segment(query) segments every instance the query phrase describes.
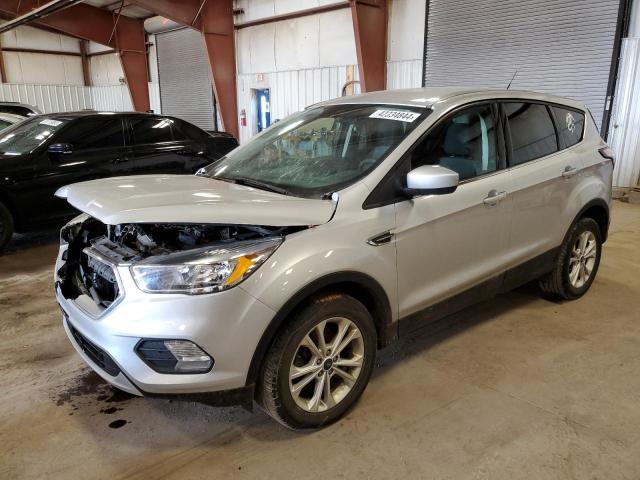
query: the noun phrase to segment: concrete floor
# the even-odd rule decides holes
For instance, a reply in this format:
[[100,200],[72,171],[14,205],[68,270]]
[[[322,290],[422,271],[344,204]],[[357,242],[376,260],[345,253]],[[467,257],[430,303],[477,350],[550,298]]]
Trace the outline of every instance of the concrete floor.
[[0,258],[0,478],[110,478],[320,478],[591,479],[640,479],[640,205],[615,204],[610,239],[606,245],[600,271],[591,291],[580,301],[558,304],[541,299],[534,288],[527,287],[465,311],[421,336],[407,339],[380,354],[373,379],[358,405],[340,422],[319,432],[297,433],[286,430],[257,410],[253,415],[238,408],[215,409],[191,403],[135,398],[112,390],[82,364],[65,337],[52,292],[52,263],[57,247],[49,235],[20,239],[20,246]]

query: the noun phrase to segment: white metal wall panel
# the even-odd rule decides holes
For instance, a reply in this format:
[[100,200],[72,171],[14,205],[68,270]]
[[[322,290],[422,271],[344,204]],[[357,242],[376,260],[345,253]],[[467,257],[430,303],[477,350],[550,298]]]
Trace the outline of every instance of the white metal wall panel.
[[150,107],[153,112],[157,114],[162,114],[160,95],[159,84],[151,81],[148,85],[149,89]]
[[132,111],[133,107],[129,91],[127,85],[112,85],[110,86],[95,86],[91,87],[91,93],[93,105],[93,109],[100,111]]
[[213,130],[215,118],[212,87],[208,63],[200,33],[188,28],[156,35],[160,96],[162,112],[167,115],[175,116],[190,122],[206,130]]
[[[240,111],[245,110],[247,117],[247,126],[240,128],[240,143],[247,141],[257,132],[255,104],[255,90],[268,88],[270,92],[271,121],[282,119],[294,113],[302,110],[309,105],[341,96],[343,86],[347,81],[347,74],[348,68],[353,68],[353,77],[355,81],[359,79],[357,66],[338,66],[332,67],[276,72],[262,74],[259,81],[257,75],[238,75],[238,107]],[[359,85],[354,85],[354,93],[360,93]]]
[[29,104],[36,106],[45,113],[59,112],[64,111],[74,111],[92,108],[92,100],[91,87],[69,85],[65,86],[61,85],[48,85],[16,84],[4,83],[0,85],[0,101],[12,101]]
[[617,187],[630,188],[639,184],[640,170],[640,38],[628,38],[623,40],[621,55],[621,61],[612,119],[612,127],[609,142],[617,156],[613,179],[613,185]]
[[387,63],[387,90],[409,88],[420,88],[422,85],[423,61],[420,59],[411,60],[389,61]]
[[516,70],[517,74],[511,88],[544,92],[573,98],[587,103],[600,127],[604,109],[617,21],[619,0],[523,0],[519,1],[489,0],[430,0],[428,12],[426,66],[425,82],[427,86],[460,85],[505,88]]

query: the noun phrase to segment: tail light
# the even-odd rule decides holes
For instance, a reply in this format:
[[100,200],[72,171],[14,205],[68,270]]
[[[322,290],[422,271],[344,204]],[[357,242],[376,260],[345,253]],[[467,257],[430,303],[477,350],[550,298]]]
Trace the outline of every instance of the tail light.
[[602,147],[598,150],[601,156],[606,159],[611,160],[615,167],[615,155],[612,149],[608,146],[603,146],[605,147]]

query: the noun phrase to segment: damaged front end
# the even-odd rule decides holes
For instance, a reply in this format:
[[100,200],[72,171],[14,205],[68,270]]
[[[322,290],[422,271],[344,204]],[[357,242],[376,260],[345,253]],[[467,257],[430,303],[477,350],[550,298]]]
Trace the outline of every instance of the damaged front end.
[[81,298],[90,299],[100,312],[110,307],[122,296],[122,284],[119,280],[119,274],[130,274],[139,290],[148,293],[177,293],[193,295],[217,292],[233,287],[249,276],[277,249],[286,235],[307,227],[275,227],[256,225],[180,224],[167,223],[107,225],[87,215],[81,215],[61,229],[61,242],[67,245],[58,267],[56,284],[64,298],[74,300]]

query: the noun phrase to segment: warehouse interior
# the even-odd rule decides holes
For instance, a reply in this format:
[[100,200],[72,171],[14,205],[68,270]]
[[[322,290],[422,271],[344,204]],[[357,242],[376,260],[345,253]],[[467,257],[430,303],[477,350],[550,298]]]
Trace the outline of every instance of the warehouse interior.
[[598,275],[586,296],[571,302],[548,300],[530,283],[450,316],[379,351],[369,385],[356,406],[338,421],[320,430],[295,432],[272,421],[258,406],[213,407],[197,401],[135,396],[112,387],[83,362],[67,339],[53,285],[61,222],[14,234],[0,257],[0,380],[4,394],[0,404],[0,478],[317,478],[319,474],[339,478],[424,478],[445,479],[585,478],[640,479],[640,376],[640,308],[636,305],[640,290],[640,0],[298,0],[0,0],[0,101],[33,106],[43,115],[73,112],[145,112],[183,120],[208,133],[227,132],[242,148],[271,126],[319,102],[383,90],[455,86],[534,91],[585,103],[600,134],[615,153],[610,226]]

